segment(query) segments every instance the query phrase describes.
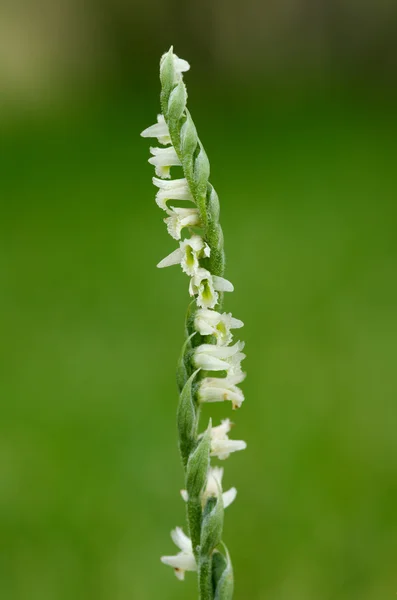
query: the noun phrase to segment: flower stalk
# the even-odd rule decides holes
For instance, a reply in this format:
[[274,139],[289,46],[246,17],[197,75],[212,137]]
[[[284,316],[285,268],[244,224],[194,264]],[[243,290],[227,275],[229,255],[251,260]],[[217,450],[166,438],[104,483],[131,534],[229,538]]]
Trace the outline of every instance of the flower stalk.
[[[199,432],[200,410],[202,403],[231,401],[233,409],[240,408],[245,397],[238,385],[246,377],[241,368],[244,344],[239,341],[233,343],[232,330],[243,327],[243,323],[228,313],[222,313],[223,293],[233,291],[233,286],[224,276],[225,263],[223,234],[219,219],[220,209],[218,195],[209,181],[210,167],[208,159],[187,106],[187,93],[183,75],[190,68],[188,63],[174,54],[172,48],[162,56],[160,63],[161,111],[156,123],[142,132],[141,136],[156,138],[163,148],[150,148],[149,163],[155,167],[154,185],[158,188],[155,203],[169,215],[164,219],[169,233],[180,245],[157,265],[161,268],[179,264],[190,279],[188,290],[193,299],[189,306],[185,327],[186,336],[177,370],[177,382],[180,394],[177,415],[179,448],[185,472],[185,488],[180,492],[186,504],[189,537],[180,528],[176,528],[171,535],[180,552],[174,556],[163,556],[162,562],[173,567],[178,578],[183,580],[185,571],[198,571],[199,600],[231,600],[233,595],[233,570],[228,550],[222,541],[224,509],[234,501],[237,491],[234,487],[223,493],[222,486],[223,468],[210,465],[213,458],[224,460],[233,452],[246,448],[246,442],[228,438],[232,423],[228,418],[213,428],[211,420],[203,433]],[[171,179],[174,167],[183,170],[183,177]],[[183,206],[170,206],[173,201],[184,202]]]

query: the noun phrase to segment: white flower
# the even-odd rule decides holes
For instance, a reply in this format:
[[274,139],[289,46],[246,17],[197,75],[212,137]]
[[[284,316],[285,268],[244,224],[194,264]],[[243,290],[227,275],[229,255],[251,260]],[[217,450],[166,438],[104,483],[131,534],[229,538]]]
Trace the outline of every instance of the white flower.
[[159,207],[168,212],[168,208],[166,202],[169,200],[184,200],[195,201],[190,191],[186,178],[184,178],[167,181],[153,177],[152,180],[154,185],[158,187],[159,189],[156,195],[156,202]]
[[230,330],[242,327],[244,325],[243,322],[237,319],[233,318],[231,313],[220,313],[214,310],[210,310],[203,308],[205,309],[200,309],[196,312],[194,324],[197,331],[202,335],[213,335],[216,337],[218,345],[226,345],[230,343],[233,337]]
[[233,291],[233,285],[227,280],[221,277],[211,275],[210,272],[203,268],[199,268],[190,281],[189,292],[191,296],[198,294],[197,302],[198,306],[204,308],[212,308],[217,304],[218,296],[217,291]]
[[[218,497],[219,492],[222,488],[223,468],[219,467],[210,467],[208,474],[207,485],[202,497],[202,506],[204,507],[209,497]],[[223,507],[226,508],[233,502],[237,494],[236,488],[232,487],[227,491],[222,493],[222,497]],[[184,501],[188,502],[188,495],[187,490],[181,490],[181,495]]]
[[199,259],[210,255],[210,249],[201,236],[194,235],[190,238],[180,242],[180,247],[165,258],[156,266],[161,268],[177,264],[181,264],[182,270],[187,274],[191,276],[195,274],[199,267]]
[[181,239],[181,230],[186,227],[201,227],[201,223],[199,211],[197,208],[189,208],[171,207],[167,209],[168,217],[163,220],[166,223],[168,232],[174,239],[179,240]]
[[227,376],[219,378],[215,377],[209,377],[202,379],[198,394],[198,398],[200,402],[214,402],[231,401],[233,410],[234,409],[240,408],[244,398],[243,392],[237,385],[243,381],[245,377],[245,373],[229,370]]
[[229,419],[222,420],[221,425],[211,429],[211,450],[210,455],[218,457],[221,461],[229,457],[230,453],[245,449],[247,446],[246,442],[242,440],[229,440],[227,433],[228,434],[232,426],[233,425]]
[[186,536],[181,528],[179,526],[171,532],[172,539],[181,552],[174,556],[165,556],[161,557],[161,562],[174,568],[175,574],[179,580],[183,580],[186,571],[197,571],[197,567],[192,548],[192,544],[190,538]]
[[246,356],[241,352],[244,347],[244,343],[239,341],[232,346],[223,346],[208,344],[202,344],[195,349],[193,356],[193,363],[195,367],[210,371],[219,371],[224,370],[229,371],[230,369],[234,372],[241,370],[240,363]]
[[181,163],[173,146],[168,147],[164,148],[150,147],[150,151],[153,156],[147,161],[155,167],[155,172],[157,176],[162,178],[169,179],[170,177],[170,166],[180,166]]
[[159,143],[163,145],[166,145],[171,143],[170,133],[168,127],[162,114],[158,114],[157,117],[157,123],[153,125],[142,131],[141,136],[147,138],[157,138]]
[[[182,73],[188,71],[190,67],[189,63],[185,60],[179,58],[176,54],[172,54],[172,59],[173,57],[175,75],[174,79],[174,83],[178,83],[182,78]],[[164,59],[168,54],[168,52],[162,56],[160,63],[160,69],[162,63]],[[172,46],[171,51],[172,53]]]

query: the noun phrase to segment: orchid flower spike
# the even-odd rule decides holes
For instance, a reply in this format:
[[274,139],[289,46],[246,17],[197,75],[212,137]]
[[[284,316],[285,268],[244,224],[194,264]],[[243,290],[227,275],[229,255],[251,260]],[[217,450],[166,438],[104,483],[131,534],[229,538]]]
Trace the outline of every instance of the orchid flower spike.
[[[190,65],[186,60],[179,58],[176,54],[172,53],[172,58],[174,67],[174,77],[173,84],[177,83],[181,80],[183,76],[182,74],[190,69]],[[161,58],[160,63],[160,71],[165,60],[169,56],[169,52],[164,54]],[[172,46],[170,50],[172,52]]]
[[[162,556],[162,562],[173,567],[178,578],[183,580],[186,571],[198,571],[198,579],[200,600],[231,600],[233,595],[233,570],[228,550],[222,541],[224,511],[236,498],[236,487],[222,491],[223,468],[210,466],[211,456],[224,460],[233,452],[244,449],[247,444],[242,440],[232,440],[228,437],[232,424],[228,418],[212,429],[211,418],[205,433],[198,435],[202,403],[231,401],[233,409],[240,407],[245,399],[239,385],[245,377],[241,367],[244,343],[240,341],[233,343],[232,330],[243,327],[243,322],[234,318],[230,312],[222,312],[224,292],[234,292],[233,284],[224,278],[225,268],[224,238],[219,219],[220,211],[219,198],[209,179],[210,164],[187,106],[187,90],[183,77],[190,67],[188,62],[178,57],[171,48],[160,59],[161,111],[155,124],[142,131],[142,137],[156,138],[162,147],[151,147],[149,162],[156,170],[152,182],[157,187],[156,204],[167,214],[163,220],[171,237],[178,242],[178,247],[157,264],[159,268],[179,264],[190,279],[188,288],[191,298],[185,322],[185,339],[177,371],[177,382],[180,394],[177,415],[179,449],[185,473],[186,488],[180,492],[186,503],[189,537],[178,526],[170,535],[180,551],[175,556]],[[182,176],[172,179],[175,169],[170,168],[177,166]]]

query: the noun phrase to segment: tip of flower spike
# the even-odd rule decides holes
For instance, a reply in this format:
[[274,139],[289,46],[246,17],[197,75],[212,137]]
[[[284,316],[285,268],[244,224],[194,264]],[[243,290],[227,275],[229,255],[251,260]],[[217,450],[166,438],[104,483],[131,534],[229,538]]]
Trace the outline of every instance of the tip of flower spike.
[[185,72],[189,70],[190,70],[190,64],[185,60],[180,58],[175,55],[174,54],[176,61],[176,67],[180,73]]

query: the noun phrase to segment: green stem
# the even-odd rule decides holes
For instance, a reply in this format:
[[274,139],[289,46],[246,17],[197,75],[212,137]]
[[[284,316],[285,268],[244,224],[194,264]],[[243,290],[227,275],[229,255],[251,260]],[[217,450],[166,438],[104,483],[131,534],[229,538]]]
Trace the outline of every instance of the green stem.
[[199,576],[199,584],[200,600],[213,600],[212,574],[212,558],[207,556],[203,556],[200,561]]

